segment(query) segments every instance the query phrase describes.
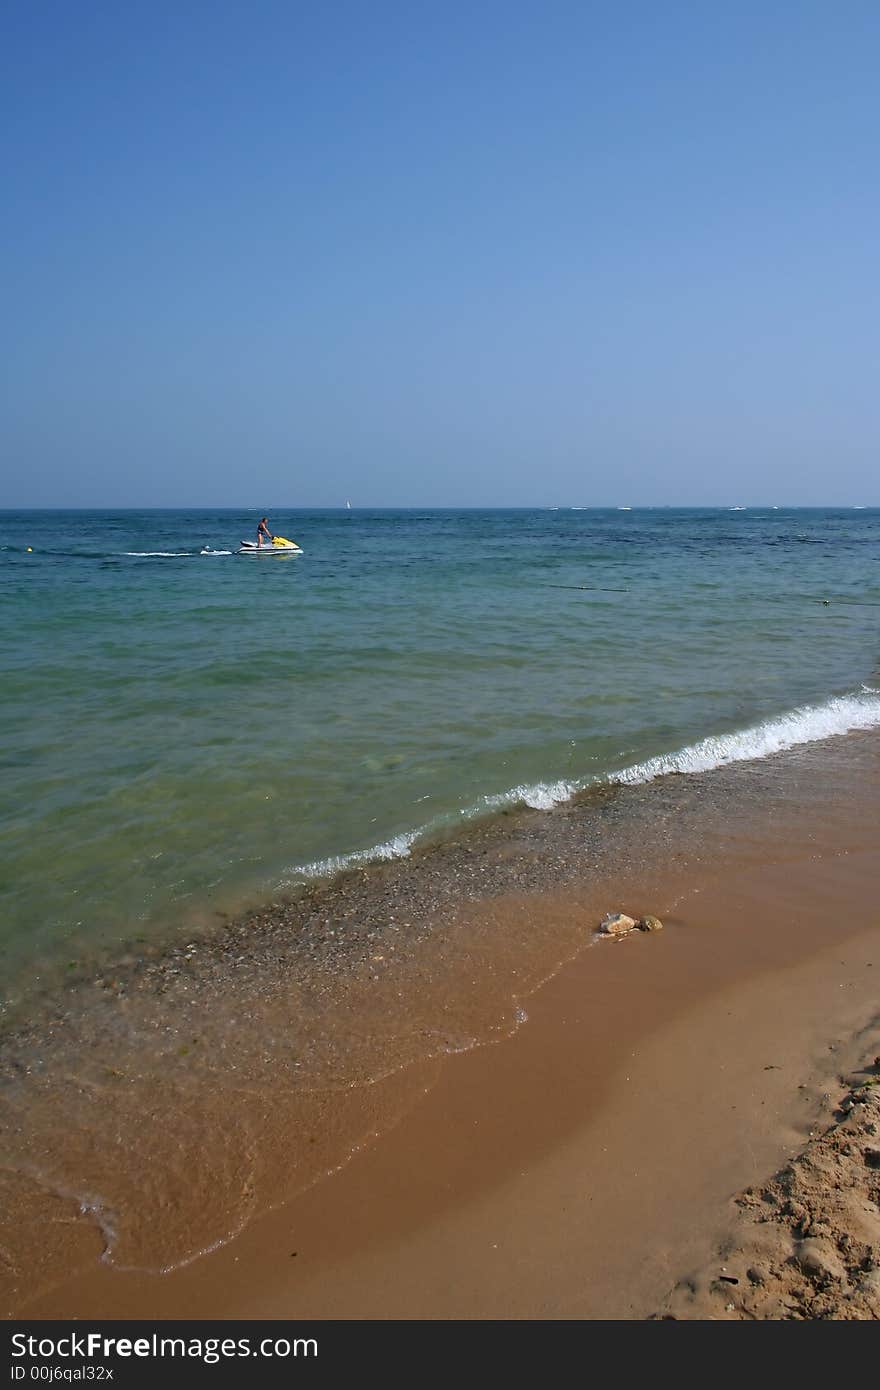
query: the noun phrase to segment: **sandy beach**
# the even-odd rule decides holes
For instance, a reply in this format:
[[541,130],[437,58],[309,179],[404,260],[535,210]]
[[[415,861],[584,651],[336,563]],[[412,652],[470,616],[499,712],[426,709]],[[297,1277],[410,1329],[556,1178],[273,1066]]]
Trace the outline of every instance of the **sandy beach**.
[[[571,838],[597,823],[597,807],[576,806],[498,823],[440,854],[444,864],[478,856],[502,875],[453,912],[458,950],[430,935],[380,984],[389,937],[370,937],[367,981],[381,1007],[367,1014],[370,1047],[356,1033],[365,996],[349,980],[348,1016],[328,1004],[336,1029],[348,1017],[348,1052],[333,1054],[340,1085],[270,1116],[260,1094],[261,1129],[250,1115],[260,1169],[223,1144],[204,1094],[199,1116],[203,1170],[163,1190],[161,1172],[136,1151],[145,1213],[171,1246],[180,1233],[182,1208],[197,1240],[235,1189],[249,1188],[247,1216],[211,1250],[161,1273],[130,1269],[83,1210],[18,1206],[22,1261],[7,1280],[7,1315],[38,1317],[568,1318],[877,1316],[878,1233],[874,1061],[880,1050],[878,879],[876,738],[866,733],[762,763],[668,783],[664,815],[637,790],[605,807],[607,875],[599,882],[572,861]],[[417,902],[412,876],[431,883],[437,916],[439,869],[429,860],[383,872],[383,901]],[[598,940],[594,927],[608,909],[659,915],[663,931]],[[810,1195],[786,1217],[777,1193],[790,1163],[812,1171]],[[386,1009],[416,968],[423,987],[416,1010],[408,997],[393,1028]],[[819,1144],[839,1155],[822,1180],[810,1155]],[[38,1232],[52,1260],[26,1263]],[[444,1046],[438,1049],[437,1006],[448,1023]],[[855,1128],[845,1156],[839,1125]],[[169,1162],[168,1148],[156,1145],[153,1163]],[[100,1114],[115,1102],[105,1087]],[[530,863],[527,885],[514,870]]]

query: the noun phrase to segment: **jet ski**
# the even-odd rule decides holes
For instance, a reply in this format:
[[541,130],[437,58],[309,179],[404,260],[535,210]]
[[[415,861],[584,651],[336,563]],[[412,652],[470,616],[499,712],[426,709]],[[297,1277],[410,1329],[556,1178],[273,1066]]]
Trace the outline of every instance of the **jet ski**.
[[280,536],[275,536],[270,543],[259,545],[255,541],[241,540],[237,554],[255,555],[282,554],[303,554],[302,550],[297,543]]

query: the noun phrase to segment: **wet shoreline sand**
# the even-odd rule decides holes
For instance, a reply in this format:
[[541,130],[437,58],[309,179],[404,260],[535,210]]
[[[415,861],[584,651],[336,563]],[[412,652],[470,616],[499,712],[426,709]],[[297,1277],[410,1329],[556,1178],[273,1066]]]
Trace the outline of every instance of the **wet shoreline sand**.
[[[50,1200],[43,1168],[38,1190],[12,1192],[18,1242],[8,1296],[10,1311],[35,1316],[647,1316],[711,1242],[721,1204],[747,1182],[763,1180],[806,1140],[831,1100],[839,1070],[856,1066],[877,1009],[873,900],[877,795],[876,737],[856,735],[756,764],[581,801],[547,814],[521,812],[411,862],[362,873],[285,908],[234,928],[209,969],[210,942],[175,957],[98,987],[107,1020],[89,1039],[69,1023],[45,1062],[80,1050],[74,1081],[61,1093],[56,1063],[35,1089],[26,1065],[9,1095],[19,1122],[35,1127],[53,1171]],[[667,924],[659,936],[593,944],[592,927],[608,908],[657,912]],[[63,1162],[98,1179],[129,1169],[97,1221],[61,1183]],[[107,1148],[107,1116],[133,1118],[135,1110],[151,1118],[146,1130],[189,1118],[165,1149],[151,1136]],[[124,1265],[159,1268],[163,1246],[181,1260],[237,1229],[239,1237],[168,1274],[125,1272]],[[65,1156],[51,1153],[63,1107],[92,1107]],[[294,991],[290,923],[305,911],[315,919]],[[28,1263],[40,1229],[57,1228],[67,1210],[67,1243]],[[182,1010],[197,1021],[199,1042],[180,1042]],[[20,1066],[37,1041],[32,1035],[11,1048]],[[99,1074],[114,1047],[117,1078]],[[159,1043],[147,1058],[146,1028]],[[198,1055],[211,1037],[212,1062]]]

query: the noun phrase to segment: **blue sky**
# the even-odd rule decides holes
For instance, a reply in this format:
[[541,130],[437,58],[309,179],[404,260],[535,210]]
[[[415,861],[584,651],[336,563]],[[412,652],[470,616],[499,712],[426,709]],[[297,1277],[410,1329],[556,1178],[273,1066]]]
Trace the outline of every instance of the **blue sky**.
[[874,3],[523,3],[341,4],[6,0],[2,48],[3,276],[0,506],[37,505],[415,505],[880,503],[878,88],[880,7]]

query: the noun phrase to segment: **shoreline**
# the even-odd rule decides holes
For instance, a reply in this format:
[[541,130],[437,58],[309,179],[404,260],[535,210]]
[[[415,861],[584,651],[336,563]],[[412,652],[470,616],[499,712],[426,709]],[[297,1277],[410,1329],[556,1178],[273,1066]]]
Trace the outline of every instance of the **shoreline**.
[[[769,948],[742,961],[741,914],[773,886],[777,905],[791,874],[756,866],[734,900],[671,920],[659,935],[624,939],[581,954],[531,996],[528,1023],[511,1037],[449,1059],[439,1075],[421,1077],[410,1110],[336,1172],[250,1225],[237,1239],[196,1262],[159,1279],[100,1267],[26,1306],[28,1317],[550,1317],[623,1318],[657,1315],[672,1287],[723,1245],[730,1193],[761,1182],[809,1145],[811,1133],[832,1120],[843,1082],[880,1043],[880,1008],[873,971],[880,968],[880,927],[845,931],[831,945],[823,941],[827,908],[876,882],[878,855],[851,864],[844,855],[814,862],[793,913]],[[596,1010],[602,1000],[620,1001],[622,986],[644,1009],[597,1033]],[[733,885],[723,874],[713,881],[717,894]]]
[[[620,1052],[629,1042],[660,1058],[664,1033],[684,1029],[681,1054],[659,1069],[653,1089],[663,1091],[688,1067],[696,1036],[715,1047],[705,1011],[726,990],[757,994],[782,973],[808,975],[828,949],[821,900],[843,947],[865,923],[875,871],[870,817],[879,803],[874,740],[867,733],[762,763],[597,797],[547,814],[523,812],[441,851],[363,874],[335,888],[334,907],[359,925],[342,946],[325,931],[324,952],[309,957],[310,987],[291,994],[290,954],[267,971],[290,919],[269,920],[216,1027],[214,1067],[167,1035],[147,1066],[119,1053],[126,1029],[141,1048],[158,999],[176,1019],[182,1008],[217,1009],[220,991],[189,997],[200,964],[197,950],[141,1000],[103,990],[102,1046],[82,1058],[67,1094],[45,1080],[42,1098],[54,1104],[37,1136],[51,1147],[68,1105],[91,1107],[91,1125],[66,1140],[68,1162],[87,1162],[105,1181],[120,1163],[132,1182],[116,1186],[116,1205],[74,1213],[61,1185],[11,1194],[21,1270],[6,1298],[32,1316],[72,1316],[116,1307],[118,1316],[272,1315],[295,1299],[297,1315],[394,1316],[394,1309],[362,1311],[342,1275],[395,1237],[411,1242],[414,1263],[396,1297],[421,1287],[437,1256],[419,1247],[420,1233],[448,1224],[469,1248],[463,1213],[500,1199],[518,1162],[548,1190],[544,1170],[581,1143],[578,1169],[596,1183],[603,1156],[585,1139],[620,1103]],[[637,1302],[622,1300],[622,1274],[613,1298],[569,1313],[561,1290],[545,1289],[544,1313],[530,1305],[560,1255],[544,1243],[526,1295],[482,1271],[497,1300],[484,1313],[462,1314],[437,1290],[416,1316],[648,1316],[667,1291],[656,1282]],[[659,937],[595,943],[591,930],[606,909],[657,912],[667,923]],[[220,1247],[164,1275],[122,1272],[128,1249],[159,1266],[162,1247],[202,1249],[219,1229]],[[504,1104],[529,1111],[479,1160],[465,1143]],[[171,1125],[169,1142],[94,1150],[134,1112],[157,1131]],[[747,1180],[763,1180],[807,1122],[799,1090],[783,1124],[787,1148],[765,1134],[766,1172],[752,1163]],[[292,1002],[318,1044],[279,1076]],[[401,940],[400,923],[385,920],[381,941],[360,915],[369,901],[378,921],[419,900],[425,931]],[[861,989],[863,1010],[873,1001],[871,981],[845,978],[832,999],[840,1033],[858,1021],[849,1006]],[[289,1252],[278,1251],[280,1221],[292,1222],[309,1253],[290,1285]],[[34,1234],[60,1221],[67,1220],[66,1243],[33,1262]],[[231,1042],[221,1036],[259,982],[262,1009]],[[729,1187],[705,1200],[697,1225],[709,1228],[717,1202],[739,1186],[736,1166],[719,1165]],[[792,1017],[781,1033],[800,1037],[802,1070],[818,1037]],[[707,884],[729,907],[706,931]],[[762,883],[760,901],[732,906],[750,874]],[[642,1249],[620,1219],[608,1248]],[[646,1141],[632,1115],[620,1162]],[[259,1068],[253,1034],[268,1027],[275,1032]],[[245,1265],[250,1304],[229,1299]],[[429,1175],[407,1194],[399,1178],[421,1168]],[[434,1143],[404,1157],[399,1148],[430,1133]],[[19,1104],[35,1098],[31,1077],[19,1075]],[[118,1216],[139,1201],[142,1221],[127,1228]],[[664,1266],[669,1288],[681,1272],[670,1252]],[[226,952],[222,984],[231,990],[237,978]],[[110,1044],[117,1046],[112,1076],[100,1070]],[[352,968],[343,980],[338,961],[355,945]],[[103,1245],[115,1249],[116,1268],[99,1263]],[[550,1105],[563,1077],[575,1090]],[[668,1233],[654,1232],[653,1249],[669,1247]],[[405,960],[377,961],[393,945]],[[387,1290],[388,1270],[366,1282]],[[467,1119],[466,1098],[478,1096],[477,1112]],[[144,1240],[147,1223],[159,1233],[152,1247]],[[315,895],[326,924],[327,893]],[[522,1087],[542,1082],[529,1103]],[[449,1153],[449,1131],[465,1145]],[[247,1073],[230,1085],[230,1067]]]
[[[207,897],[200,907],[187,909],[182,919],[154,922],[148,935],[130,930],[118,938],[74,939],[41,962],[36,986],[19,969],[12,988],[0,1002],[0,1028],[3,1036],[28,1031],[24,1019],[48,999],[51,1007],[78,987],[106,975],[123,990],[152,968],[151,962],[188,958],[192,942],[222,954],[225,939],[244,933],[251,944],[255,935],[278,925],[288,932],[311,926],[315,913],[332,913],[351,887],[367,880],[372,893],[384,871],[393,878],[395,868],[445,858],[461,884],[468,878],[466,857],[510,834],[510,827],[538,812],[599,810],[619,796],[650,787],[652,796],[670,776],[703,777],[798,751],[833,738],[847,738],[878,728],[877,688],[863,684],[861,688],[771,715],[755,724],[704,737],[683,747],[597,776],[522,785],[485,797],[453,819],[442,818],[395,833],[389,841],[289,869],[283,889],[272,894],[233,892],[222,908]],[[306,947],[314,954],[330,943],[314,933]]]

